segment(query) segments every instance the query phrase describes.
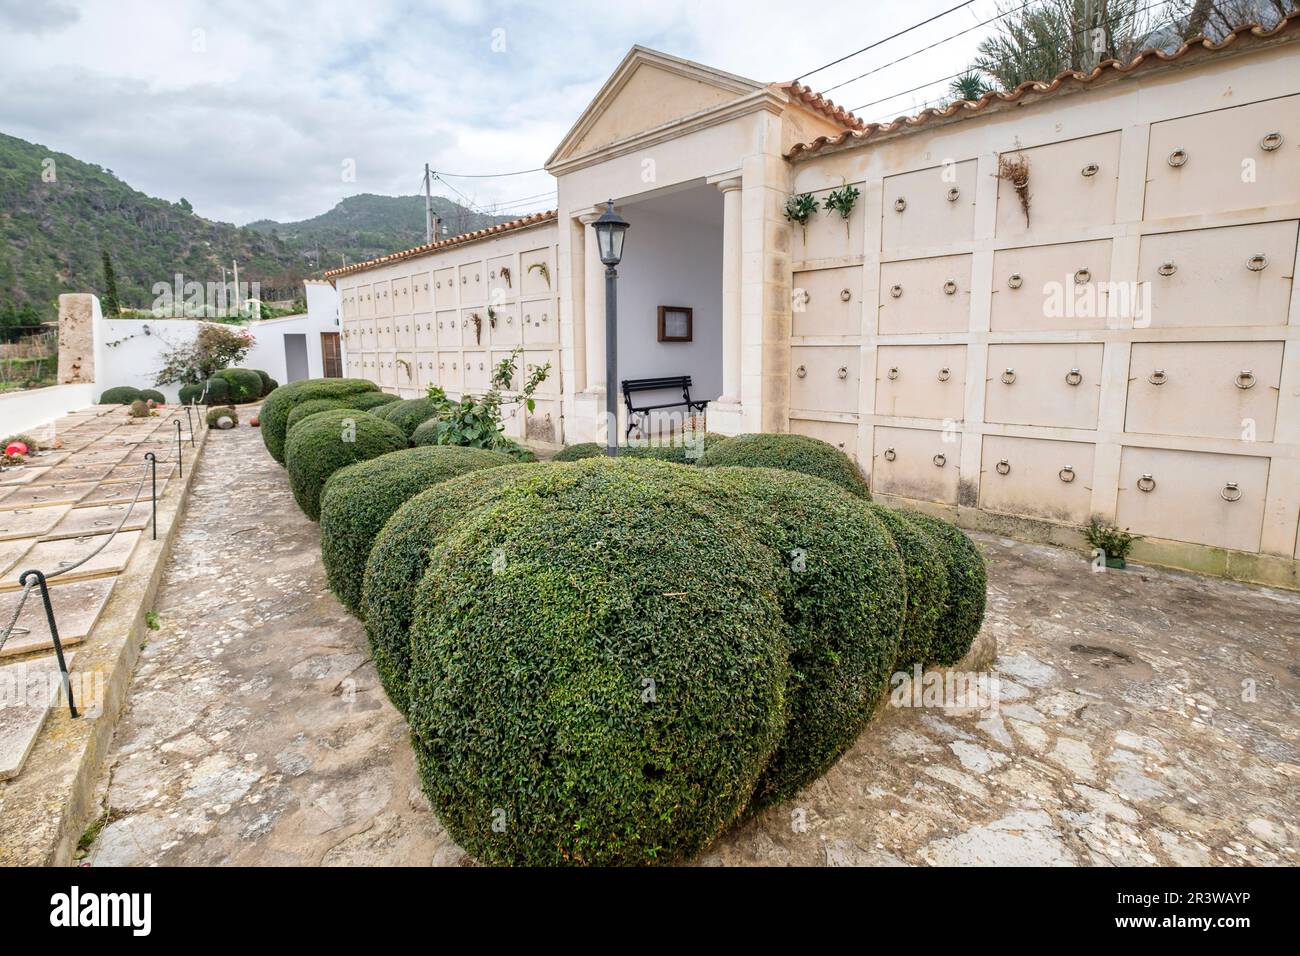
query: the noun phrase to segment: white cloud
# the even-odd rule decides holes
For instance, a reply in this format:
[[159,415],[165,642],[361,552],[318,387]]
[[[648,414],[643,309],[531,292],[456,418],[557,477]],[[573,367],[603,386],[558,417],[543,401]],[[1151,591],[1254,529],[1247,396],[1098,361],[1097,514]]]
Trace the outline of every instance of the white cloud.
[[[501,2],[293,2],[289,0],[49,2],[36,14],[32,4],[0,0],[0,89],[0,129],[106,167],[143,192],[173,200],[185,196],[203,216],[231,221],[309,218],[356,192],[416,193],[425,161],[451,172],[491,172],[539,167],[633,42],[765,81],[790,78],[952,4],[945,0],[871,5],[835,0],[811,10],[775,0],[659,1],[652,4]],[[833,95],[850,107],[962,68],[977,34],[938,48]],[[972,7],[812,79],[818,89],[961,29],[993,13],[994,0],[980,0]],[[540,173],[508,179],[451,181],[483,204],[543,193],[555,186],[549,175]],[[905,112],[938,89],[889,101],[871,110]],[[340,164],[356,159],[357,182],[343,182]]]

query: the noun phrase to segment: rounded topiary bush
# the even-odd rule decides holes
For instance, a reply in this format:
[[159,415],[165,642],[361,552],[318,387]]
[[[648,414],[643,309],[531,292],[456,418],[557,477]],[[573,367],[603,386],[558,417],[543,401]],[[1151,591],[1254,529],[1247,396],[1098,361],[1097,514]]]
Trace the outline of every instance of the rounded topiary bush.
[[553,456],[551,460],[557,462],[575,461],[605,456],[605,446],[595,442],[588,442],[567,446]]
[[855,742],[891,676],[904,625],[906,598],[903,562],[888,531],[866,502],[845,494],[832,483],[777,469],[726,468],[705,472],[709,480],[720,481],[736,521],[786,562],[782,609],[790,643],[790,675],[786,690],[789,719],[781,741],[756,786],[752,802],[754,810],[784,800],[825,772]]
[[139,398],[147,402],[151,400],[157,405],[161,405],[166,403],[166,396],[158,390],[152,389],[144,389],[140,391]]
[[100,397],[99,404],[117,404],[128,405],[142,397],[139,389],[132,386],[118,386],[106,390]]
[[319,517],[320,497],[325,483],[334,472],[347,465],[377,457],[406,447],[406,437],[396,426],[354,409],[338,409],[318,413],[299,423],[287,439],[285,451],[290,484],[296,501],[307,516],[314,521]]
[[439,538],[510,481],[529,471],[529,465],[511,465],[477,471],[445,481],[435,488],[417,494],[400,507],[383,526],[372,545],[365,570],[361,606],[375,666],[389,699],[404,714],[407,709],[410,660],[409,631],[413,617],[415,589],[427,570],[429,553]]
[[955,664],[969,651],[981,628],[986,604],[986,569],[983,555],[973,541],[953,524],[936,517],[913,511],[898,511],[903,519],[929,536],[942,558],[946,573],[947,596],[943,615],[939,622],[929,654],[929,662],[944,666]]
[[233,394],[231,386],[228,380],[214,375],[204,383],[204,390],[203,401],[210,405],[224,405],[233,402]]
[[863,498],[871,498],[866,482],[850,457],[827,443],[811,437],[791,434],[758,433],[736,436],[710,446],[699,463],[704,466],[770,467],[807,474],[828,480]]
[[309,417],[320,412],[339,409],[355,408],[343,399],[312,399],[300,403],[294,407],[290,413],[286,423],[286,434],[290,433],[297,424]]
[[409,439],[420,425],[436,417],[445,404],[426,398],[415,398],[385,404],[374,412],[377,416],[398,426]]
[[285,462],[285,442],[287,435],[287,419],[294,406],[303,401],[320,398],[338,398],[379,390],[375,383],[362,379],[308,379],[279,386],[265,398],[260,415],[263,441],[273,458],[282,464]]
[[[238,417],[237,410],[232,406],[215,406],[208,409],[206,413],[206,424],[210,428],[232,427],[238,423]],[[226,426],[219,425],[222,418],[229,419],[230,424]]]
[[261,384],[260,386],[259,397],[267,395],[278,386],[278,383],[270,377],[268,373],[263,370],[253,370],[258,376]]
[[785,571],[774,555],[679,480],[682,469],[655,461],[593,461],[541,466],[510,482],[438,542],[417,590],[408,717],[424,787],[439,818],[459,844],[484,862],[522,865],[667,863],[694,855],[741,813],[784,728],[787,643],[780,607]]
[[180,386],[178,390],[178,399],[180,404],[185,405],[197,404],[202,400],[204,391],[204,383],[188,383]]
[[[698,464],[707,450],[728,439],[724,436],[705,432],[702,439],[697,435],[688,441],[644,442],[634,441],[619,448],[619,457],[647,458],[681,464]],[[557,461],[573,461],[606,456],[606,446],[595,442],[587,442],[565,447],[550,460]]]
[[931,536],[906,520],[900,512],[872,503],[872,511],[885,526],[900,554],[905,572],[907,607],[903,633],[893,667],[894,671],[911,670],[916,663],[925,666],[931,659],[931,650],[935,645],[946,606],[948,589],[946,568],[941,551]]
[[347,400],[351,406],[363,410],[370,410],[399,401],[398,396],[381,392],[363,392],[349,397]]
[[320,515],[322,556],[329,586],[348,610],[356,616],[362,616],[362,587],[367,560],[375,539],[394,512],[413,496],[452,477],[478,470],[511,464],[509,456],[488,450],[450,446],[434,446],[401,450],[340,469],[328,479],[321,497]]
[[230,395],[232,403],[246,403],[255,401],[263,395],[263,384],[261,376],[254,370],[239,368],[227,368],[217,372],[214,377],[226,381],[229,385]]

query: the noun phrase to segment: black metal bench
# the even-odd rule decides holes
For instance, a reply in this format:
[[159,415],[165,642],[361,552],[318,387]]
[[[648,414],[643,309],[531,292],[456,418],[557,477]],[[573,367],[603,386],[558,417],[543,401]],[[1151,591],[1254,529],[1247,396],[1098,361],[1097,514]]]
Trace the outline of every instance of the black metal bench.
[[[672,376],[666,377],[622,380],[623,395],[628,414],[628,421],[625,437],[629,437],[633,428],[639,429],[644,436],[648,430],[643,425],[648,426],[651,412],[668,408],[683,407],[691,414],[705,412],[709,400],[700,401],[691,399],[690,390],[692,381],[690,376]],[[665,403],[636,406],[633,397],[636,393],[678,389],[682,390],[682,399]]]

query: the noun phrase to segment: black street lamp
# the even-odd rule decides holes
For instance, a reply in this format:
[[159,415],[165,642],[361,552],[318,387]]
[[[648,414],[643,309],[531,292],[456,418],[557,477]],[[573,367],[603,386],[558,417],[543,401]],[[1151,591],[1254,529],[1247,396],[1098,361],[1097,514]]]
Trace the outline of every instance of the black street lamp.
[[630,224],[617,214],[610,198],[606,210],[593,224],[597,236],[600,258],[606,269],[605,323],[606,327],[606,376],[607,456],[617,457],[619,440],[617,412],[618,396],[616,359],[617,353],[617,304],[616,300],[617,266],[621,260],[625,234]]

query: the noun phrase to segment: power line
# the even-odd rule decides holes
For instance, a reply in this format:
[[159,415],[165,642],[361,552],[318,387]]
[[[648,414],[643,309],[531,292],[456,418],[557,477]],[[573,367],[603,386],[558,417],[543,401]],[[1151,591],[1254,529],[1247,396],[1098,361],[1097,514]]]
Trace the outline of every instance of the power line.
[[958,10],[971,5],[976,0],[963,0],[965,1],[895,33],[874,42],[862,48],[814,69],[806,72],[795,78],[796,82],[823,70],[836,65],[862,53],[895,39]]
[[[951,80],[970,72],[972,68],[968,67],[958,72],[923,83],[911,88],[869,102],[853,108],[852,112],[856,112],[881,103],[924,89],[937,83]],[[1062,37],[1029,46],[1020,51],[1022,55],[1042,49],[1052,44],[1077,37],[1089,32],[1094,28],[1089,26],[1066,34]],[[1159,0],[1133,12],[1133,17],[1159,6],[1165,5],[1165,0]]]
[[516,176],[545,171],[543,166],[537,168],[510,172],[490,174],[460,174],[448,173],[439,171],[438,176],[449,176],[453,178],[499,178]]
[[985,20],[933,43],[913,51],[905,55],[852,78],[836,84],[821,91],[821,96],[830,92],[879,72],[913,57],[994,22],[1019,12],[1039,0],[1027,0],[1021,6]]

